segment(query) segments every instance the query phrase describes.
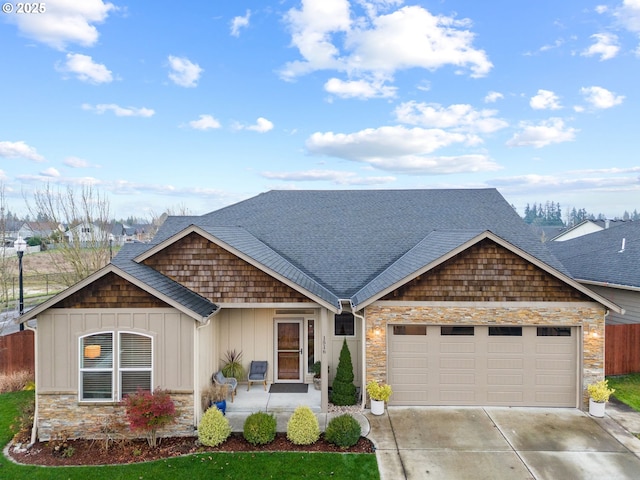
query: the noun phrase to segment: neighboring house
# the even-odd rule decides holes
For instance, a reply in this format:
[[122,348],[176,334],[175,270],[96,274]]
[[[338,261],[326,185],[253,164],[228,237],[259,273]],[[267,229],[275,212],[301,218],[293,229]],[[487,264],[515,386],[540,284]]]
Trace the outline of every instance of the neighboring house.
[[84,246],[89,246],[102,243],[108,241],[108,237],[110,232],[108,226],[102,227],[94,223],[83,222],[68,228],[65,234],[68,244],[78,244]]
[[612,310],[606,317],[607,333],[612,340],[620,334],[614,345],[607,342],[607,374],[620,374],[640,371],[640,222],[627,221],[620,224],[614,228],[609,228],[563,242],[551,242],[548,246],[555,255],[565,266],[576,280],[600,295],[614,302],[625,310],[624,316]]
[[17,233],[19,237],[27,240],[33,237],[38,237],[42,239],[48,239],[56,229],[60,232],[64,231],[61,226],[51,222],[23,222]]
[[586,384],[603,377],[605,313],[621,308],[572,279],[497,190],[272,191],[202,216],[168,217],[150,243],[125,244],[112,263],[22,316],[23,321],[37,317],[36,424],[40,440],[64,431],[68,436],[97,436],[105,418],[117,411],[120,398],[138,387],[169,389],[182,414],[171,435],[191,434],[202,413],[198,396],[229,349],[242,350],[245,367],[252,360],[269,360],[268,382],[312,383],[314,361],[322,361],[322,407],[325,411],[343,340],[349,344],[358,387],[373,379],[393,385],[392,405],[474,405],[583,407]]
[[554,235],[547,231],[547,235],[551,241],[562,242],[607,229],[631,223],[631,221],[617,220],[610,220],[585,220],[578,224],[571,227],[558,229]]
[[117,222],[112,225],[110,230],[112,235],[113,245],[121,246],[125,243],[146,242],[150,240],[148,233],[151,229],[151,225],[143,224],[133,225],[129,225]]

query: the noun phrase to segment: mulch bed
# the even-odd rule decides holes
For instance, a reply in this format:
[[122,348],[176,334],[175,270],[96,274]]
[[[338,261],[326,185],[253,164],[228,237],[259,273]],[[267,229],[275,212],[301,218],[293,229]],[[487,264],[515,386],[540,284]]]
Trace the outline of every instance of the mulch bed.
[[253,451],[268,452],[287,451],[351,453],[371,454],[375,452],[374,444],[368,439],[361,437],[357,444],[352,447],[344,449],[328,442],[321,436],[319,441],[311,445],[301,446],[291,443],[286,437],[286,433],[278,433],[274,441],[267,445],[257,447],[248,443],[241,433],[234,433],[219,447],[207,447],[200,445],[195,437],[174,437],[162,439],[160,445],[154,449],[150,448],[145,440],[124,440],[113,443],[106,448],[105,441],[95,440],[74,440],[36,443],[27,451],[10,447],[9,454],[15,461],[21,463],[48,466],[81,465],[102,465],[125,464],[163,459],[190,454],[212,452],[246,452]]

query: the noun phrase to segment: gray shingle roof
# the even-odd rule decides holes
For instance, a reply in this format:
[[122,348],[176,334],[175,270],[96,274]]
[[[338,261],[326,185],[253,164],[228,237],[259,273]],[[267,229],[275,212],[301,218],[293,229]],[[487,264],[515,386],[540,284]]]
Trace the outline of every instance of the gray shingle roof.
[[[549,248],[571,273],[574,278],[581,280],[640,288],[640,222],[626,222],[615,227],[588,234],[577,238],[561,242],[552,242],[548,244]],[[625,239],[625,247],[622,251],[622,243]]]
[[[199,217],[169,217],[150,244],[136,245],[139,253],[172,237],[191,225],[195,225],[308,291],[334,304],[340,299],[352,299],[359,303],[450,251],[482,232],[488,231],[568,276],[566,269],[545,247],[513,209],[495,189],[445,189],[441,190],[357,190],[321,191],[271,191]],[[129,265],[126,270],[136,275],[155,275],[144,269]],[[134,257],[128,254],[126,258],[118,256],[117,261],[122,267]],[[161,282],[155,277],[149,282]]]
[[153,269],[147,266],[133,261],[133,259],[149,247],[144,244],[125,244],[117,255],[112,261],[114,265],[132,276],[152,289],[170,298],[189,310],[203,318],[207,317],[216,311],[218,307],[212,302]]

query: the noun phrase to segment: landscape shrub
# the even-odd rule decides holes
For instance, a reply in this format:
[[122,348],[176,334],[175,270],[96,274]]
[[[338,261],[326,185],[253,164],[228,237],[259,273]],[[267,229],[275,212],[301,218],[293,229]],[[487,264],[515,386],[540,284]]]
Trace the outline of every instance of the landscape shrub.
[[329,442],[343,448],[347,448],[353,446],[359,441],[361,434],[361,427],[358,421],[352,416],[348,414],[343,414],[330,420],[325,432],[325,439]]
[[243,434],[244,438],[252,445],[264,445],[274,441],[276,434],[277,422],[275,416],[272,414],[268,414],[265,412],[257,412],[248,416],[244,423]]
[[353,382],[354,378],[353,366],[350,351],[347,344],[346,339],[344,339],[342,348],[339,357],[339,361],[332,387],[331,401],[334,405],[343,406],[354,405],[356,402],[356,388]]
[[174,403],[167,391],[158,388],[152,392],[138,388],[137,393],[126,396],[123,402],[130,427],[133,431],[143,432],[147,440],[150,447],[156,447],[158,443],[157,434],[158,430],[166,425],[173,423],[177,415]]
[[203,415],[203,416],[198,427],[198,439],[202,445],[213,447],[220,445],[229,437],[232,431],[229,421],[219,409],[215,408],[209,408]]
[[318,419],[308,406],[298,406],[290,418],[287,424],[287,436],[288,440],[297,445],[309,445],[315,443],[319,438],[320,432]]
[[34,374],[28,370],[19,371],[0,375],[0,393],[5,393],[29,389],[28,387],[33,384]]

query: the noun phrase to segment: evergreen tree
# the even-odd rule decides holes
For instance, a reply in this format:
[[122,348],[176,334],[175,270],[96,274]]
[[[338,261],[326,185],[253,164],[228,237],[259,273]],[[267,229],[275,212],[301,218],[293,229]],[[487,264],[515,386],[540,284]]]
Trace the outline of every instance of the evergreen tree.
[[339,358],[339,362],[334,380],[332,386],[331,402],[335,405],[343,406],[356,404],[356,388],[353,382],[354,379],[353,366],[350,352],[345,337]]

